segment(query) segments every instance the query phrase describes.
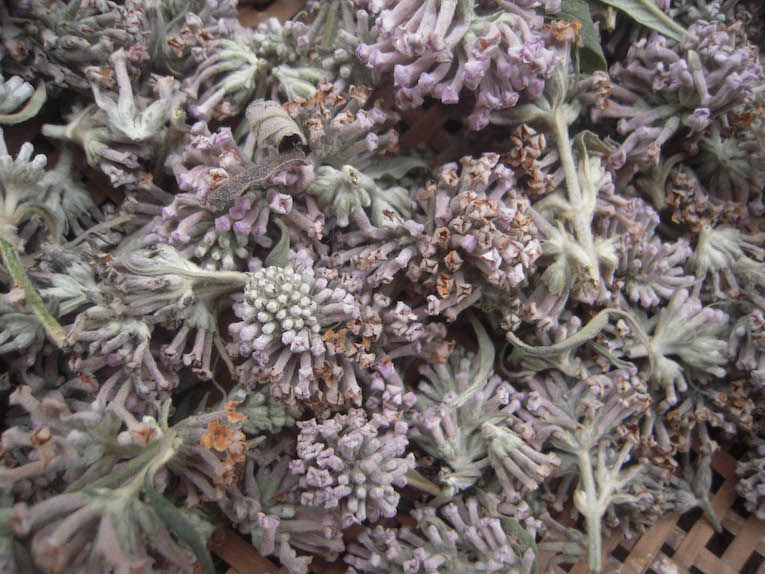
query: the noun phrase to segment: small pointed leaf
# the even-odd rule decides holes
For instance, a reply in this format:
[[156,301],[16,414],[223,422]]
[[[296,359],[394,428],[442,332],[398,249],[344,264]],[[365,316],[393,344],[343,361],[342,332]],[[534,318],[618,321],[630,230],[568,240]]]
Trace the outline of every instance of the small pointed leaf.
[[215,574],[216,571],[210,554],[203,539],[188,519],[168,500],[154,489],[148,472],[144,478],[144,491],[148,501],[156,513],[172,532],[193,551],[206,574]]

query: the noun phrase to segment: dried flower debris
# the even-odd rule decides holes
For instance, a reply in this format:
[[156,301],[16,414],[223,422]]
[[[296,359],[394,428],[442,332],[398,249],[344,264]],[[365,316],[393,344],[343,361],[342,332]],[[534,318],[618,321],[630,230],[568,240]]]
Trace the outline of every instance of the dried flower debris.
[[[719,526],[711,502],[711,458],[716,449],[737,442],[751,447],[739,464],[739,492],[750,510],[765,517],[763,394],[765,387],[765,80],[761,30],[752,3],[660,2],[648,21],[626,4],[613,23],[578,0],[311,0],[292,21],[264,20],[255,30],[239,24],[235,0],[24,1],[0,6],[0,358],[4,373],[0,386],[0,559],[1,572],[215,572],[205,541],[218,524],[233,526],[291,574],[307,574],[315,557],[344,564],[349,573],[537,572],[539,550],[603,573],[601,537],[640,533],[664,513],[700,508]],[[457,110],[453,140],[437,142],[398,137],[423,110]],[[555,518],[569,504],[582,527],[565,528]],[[97,203],[98,186],[120,200]],[[465,155],[464,142],[481,142]]]

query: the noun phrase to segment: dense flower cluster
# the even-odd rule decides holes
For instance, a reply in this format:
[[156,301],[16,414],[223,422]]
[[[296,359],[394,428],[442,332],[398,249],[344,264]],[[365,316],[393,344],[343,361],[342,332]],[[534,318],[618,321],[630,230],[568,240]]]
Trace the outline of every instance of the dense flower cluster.
[[603,557],[602,538],[640,534],[664,514],[701,508],[716,528],[712,463],[718,449],[749,445],[738,466],[738,491],[755,514],[765,516],[765,295],[765,80],[755,2],[662,1],[644,14],[645,2],[621,2],[618,14],[578,0],[311,0],[291,19],[262,18],[254,29],[237,0],[18,0],[0,8],[0,405],[0,572],[216,572],[207,541],[219,525],[235,528],[263,555],[291,574],[318,571],[316,561],[343,563],[349,573],[532,574],[566,562],[586,562],[592,573],[616,571]]
[[406,426],[400,423],[387,430],[389,423],[384,417],[377,416],[369,420],[363,410],[353,409],[346,414],[340,414],[318,424],[314,419],[297,424],[300,431],[297,442],[297,459],[290,464],[290,470],[300,477],[301,504],[329,508],[342,507],[341,520],[345,526],[367,520],[374,522],[381,516],[390,517],[395,515],[400,496],[393,487],[406,485],[406,472],[413,469],[415,465],[413,453],[403,456],[407,446]]
[[475,130],[488,124],[489,112],[515,105],[524,91],[532,99],[540,94],[557,61],[554,39],[543,30],[543,19],[532,10],[534,3],[499,2],[495,11],[484,13],[474,3],[442,0],[422,4],[412,0],[401,2],[387,1],[369,2],[369,10],[375,15],[375,30],[374,43],[361,43],[356,51],[359,59],[373,69],[373,75],[378,79],[392,70],[396,89],[397,104],[402,108],[421,107],[426,96],[432,96],[446,103],[457,103],[463,90],[475,93],[476,106],[468,121]]

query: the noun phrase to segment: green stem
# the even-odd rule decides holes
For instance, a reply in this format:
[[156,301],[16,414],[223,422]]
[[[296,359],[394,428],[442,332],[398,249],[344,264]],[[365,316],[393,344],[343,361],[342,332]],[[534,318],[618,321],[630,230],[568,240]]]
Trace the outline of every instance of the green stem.
[[28,277],[16,251],[9,242],[4,239],[0,239],[0,251],[4,265],[15,283],[24,291],[26,301],[40,321],[49,337],[57,347],[62,348],[66,345],[66,332],[53,315],[48,311],[36,289]]
[[144,452],[123,464],[120,468],[87,486],[88,489],[106,488],[110,488],[129,477],[135,475],[139,470],[143,468],[156,456],[158,448],[158,443],[148,444]]
[[142,454],[129,461],[118,470],[89,486],[88,489],[97,488],[110,488],[129,477],[129,481],[124,486],[114,489],[114,495],[132,497],[143,488],[145,478],[152,482],[158,470],[176,455],[177,450],[174,446],[176,434],[171,428],[163,437],[148,445]]
[[219,353],[219,357],[223,360],[229,371],[233,379],[236,380],[237,376],[236,372],[236,368],[228,354],[225,347],[225,344],[219,333],[216,331],[213,336],[213,341],[215,346]]
[[588,540],[588,563],[593,574],[599,574],[602,567],[601,517],[602,515],[600,502],[597,494],[589,449],[584,449],[578,454],[581,480],[586,499],[586,509],[578,509],[585,514]]
[[339,2],[331,2],[326,5],[328,12],[326,19],[326,23],[320,46],[325,50],[332,46],[332,44],[336,39],[338,31],[338,22]]
[[246,273],[234,271],[207,271],[200,269],[191,270],[168,265],[144,266],[131,262],[128,256],[120,256],[120,264],[131,273],[143,276],[163,276],[173,274],[194,279],[197,284],[203,283],[207,285],[230,285],[230,288],[237,288],[246,285],[251,277]]

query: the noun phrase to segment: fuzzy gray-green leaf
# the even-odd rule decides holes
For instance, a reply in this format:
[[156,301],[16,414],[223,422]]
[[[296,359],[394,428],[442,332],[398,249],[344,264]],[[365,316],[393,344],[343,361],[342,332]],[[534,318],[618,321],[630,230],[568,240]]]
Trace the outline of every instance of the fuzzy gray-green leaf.
[[400,179],[410,171],[417,168],[428,168],[427,162],[421,159],[416,157],[405,157],[399,157],[387,158],[375,160],[373,164],[364,169],[364,173],[375,180],[385,176],[389,176],[395,179]]
[[188,519],[169,501],[155,490],[147,473],[144,479],[144,491],[148,501],[156,513],[172,532],[193,551],[206,574],[215,574],[215,568],[205,542]]

